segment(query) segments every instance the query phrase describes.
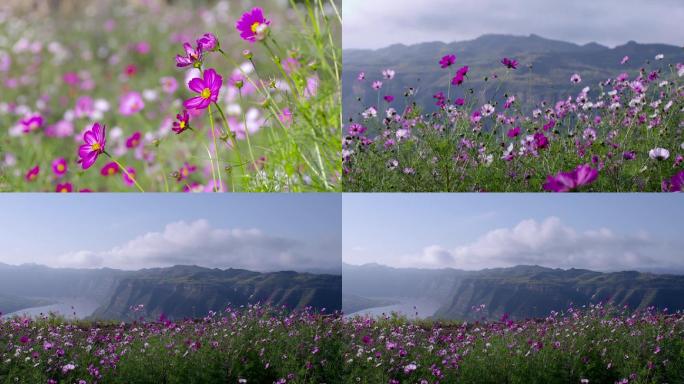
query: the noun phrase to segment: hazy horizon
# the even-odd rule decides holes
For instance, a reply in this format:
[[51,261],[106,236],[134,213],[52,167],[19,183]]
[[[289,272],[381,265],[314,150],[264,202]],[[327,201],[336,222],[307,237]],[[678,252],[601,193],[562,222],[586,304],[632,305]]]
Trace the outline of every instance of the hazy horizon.
[[472,270],[530,265],[561,269],[578,268],[606,272],[627,270],[684,272],[683,242],[678,233],[678,220],[684,213],[684,205],[674,204],[669,195],[567,195],[559,196],[535,194],[479,194],[394,196],[390,194],[360,194],[343,196],[343,262],[352,265],[374,263],[397,268],[457,269]]
[[439,41],[448,43],[456,41],[471,40],[484,34],[539,35],[550,39],[567,41],[582,45],[593,42],[613,48],[632,40],[641,43],[662,43],[680,46],[684,43],[684,29],[679,27],[680,20],[684,19],[684,3],[673,0],[661,0],[645,3],[635,0],[622,1],[614,0],[595,2],[584,0],[566,3],[537,0],[520,0],[514,1],[486,0],[478,2],[469,2],[462,0],[433,0],[419,4],[406,0],[380,0],[369,2],[358,0],[347,0],[343,2],[345,25],[343,32],[343,49],[376,49],[399,43],[410,45],[423,42]]
[[11,229],[0,232],[0,241],[5,245],[0,254],[0,263],[13,265],[36,264],[54,268],[108,268],[131,270],[187,265],[224,269],[236,268],[262,272],[283,271],[331,271],[340,269],[341,219],[341,197],[324,195],[233,195],[229,198],[216,195],[143,195],[82,194],[71,196],[45,195],[38,198],[20,195],[9,195],[0,201],[0,226]]

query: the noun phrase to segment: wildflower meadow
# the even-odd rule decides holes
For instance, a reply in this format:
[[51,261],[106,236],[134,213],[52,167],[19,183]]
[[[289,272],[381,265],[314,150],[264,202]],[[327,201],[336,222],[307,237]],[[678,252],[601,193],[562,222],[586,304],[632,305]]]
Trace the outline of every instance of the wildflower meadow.
[[236,191],[335,191],[340,189],[340,107],[341,21],[338,2],[331,0],[235,2],[231,1],[138,1],[118,0],[81,3],[65,0],[49,2],[57,7],[43,12],[9,7],[0,11],[0,79],[4,91],[0,101],[0,191],[96,192],[103,191],[231,192]]
[[143,319],[133,323],[71,321],[49,316],[34,319],[17,317],[0,320],[0,383],[74,383],[79,384],[104,383],[340,383],[339,375],[341,362],[341,317],[337,314],[315,313],[311,311],[292,312],[267,306],[251,305],[247,307],[232,308],[197,319],[168,319],[164,317],[150,321]]
[[[455,53],[434,60],[435,71],[449,71],[451,81],[433,97],[437,112],[425,112],[428,108],[415,102],[419,86],[400,90],[391,87],[393,79],[400,74],[391,69],[376,73],[359,73],[355,81],[377,93],[375,104],[358,106],[362,112],[353,116],[346,124],[343,141],[343,183],[346,191],[372,191],[561,192],[576,191],[591,192],[670,192],[681,191],[684,180],[684,83],[684,63],[670,61],[660,54],[643,63],[638,71],[625,71],[597,84],[583,83],[581,72],[567,74],[567,81],[577,91],[558,101],[539,101],[532,105],[518,101],[535,99],[531,96],[507,92],[507,80],[514,71],[525,71],[526,64],[509,57],[502,58],[497,71],[485,79],[486,88],[478,90],[468,87],[470,67],[460,62]],[[491,100],[483,100],[489,94],[495,94]],[[623,64],[631,59],[627,56],[622,59]]]
[[378,319],[358,316],[345,323],[345,333],[350,338],[345,355],[345,368],[350,382],[367,383],[616,383],[681,383],[684,376],[684,314],[650,309],[637,312],[599,304],[581,308],[570,308],[562,312],[553,312],[541,319],[511,320],[505,316],[497,321],[455,322],[423,321],[409,321],[401,317],[391,316]]

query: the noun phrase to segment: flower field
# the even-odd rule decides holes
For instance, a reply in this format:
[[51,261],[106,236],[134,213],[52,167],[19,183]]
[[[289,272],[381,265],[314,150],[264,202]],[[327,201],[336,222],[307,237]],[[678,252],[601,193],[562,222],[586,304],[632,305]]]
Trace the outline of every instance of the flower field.
[[[359,73],[356,81],[377,93],[377,104],[360,106],[362,112],[346,125],[343,146],[343,184],[346,191],[383,191],[550,192],[587,191],[606,192],[681,191],[684,180],[684,84],[684,63],[670,62],[661,54],[644,63],[639,71],[621,73],[598,84],[583,84],[581,73],[568,73],[567,82],[578,90],[564,99],[555,101],[539,101],[535,106],[521,105],[519,99],[529,99],[529,95],[509,94],[506,90],[506,78],[523,64],[512,58],[504,57],[498,71],[485,79],[487,90],[496,92],[495,100],[483,101],[479,91],[468,88],[469,65],[457,66],[457,55],[446,55],[435,63],[435,71],[449,71],[452,80],[433,96],[438,112],[423,113],[424,107],[412,101],[420,87],[390,91],[393,78],[400,75],[389,69],[376,74]],[[399,97],[403,97],[405,108],[395,109]],[[457,92],[464,97],[453,97]]]
[[38,319],[16,318],[0,320],[0,383],[7,383],[204,383],[339,383],[341,340],[341,317],[335,314],[327,315],[307,311],[291,312],[265,306],[254,305],[246,308],[229,308],[220,313],[212,313],[201,319],[171,320],[161,317],[154,321],[141,321],[133,323],[68,322],[50,316]]
[[634,313],[600,305],[585,308],[569,309],[562,313],[551,313],[547,318],[513,321],[504,317],[498,321],[485,321],[470,323],[410,322],[402,318],[390,317],[378,320],[362,317],[351,319],[345,326],[351,341],[345,354],[345,366],[351,382],[368,383],[632,383],[680,383],[684,375],[684,313],[658,312],[652,309]]
[[341,18],[335,1],[315,0],[300,2],[173,1],[152,0],[144,1],[115,0],[91,3],[69,11],[51,9],[51,16],[11,9],[0,12],[0,80],[4,89],[0,104],[0,191],[98,192],[111,191],[229,192],[234,191],[334,191],[340,189],[340,115]]

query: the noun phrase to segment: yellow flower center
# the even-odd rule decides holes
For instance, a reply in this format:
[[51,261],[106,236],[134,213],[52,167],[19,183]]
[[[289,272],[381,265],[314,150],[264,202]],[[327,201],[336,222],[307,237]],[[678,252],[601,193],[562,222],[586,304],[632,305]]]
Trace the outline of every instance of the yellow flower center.
[[185,121],[180,121],[179,126],[182,130],[183,129],[187,126],[186,125]]
[[91,144],[91,150],[94,151],[99,151],[101,148],[100,144],[98,142]]
[[113,168],[109,168],[107,172],[108,172],[109,175],[113,175],[115,173],[115,169]]
[[208,88],[204,88],[201,93],[201,97],[205,99],[208,99],[211,95],[211,90]]
[[64,165],[63,164],[59,164],[57,165],[57,169],[59,172],[63,172],[65,169]]
[[251,31],[256,34],[258,29],[261,24],[262,23],[256,22],[251,25]]
[[68,191],[69,190],[65,187],[63,187],[60,189],[60,193],[67,193]]

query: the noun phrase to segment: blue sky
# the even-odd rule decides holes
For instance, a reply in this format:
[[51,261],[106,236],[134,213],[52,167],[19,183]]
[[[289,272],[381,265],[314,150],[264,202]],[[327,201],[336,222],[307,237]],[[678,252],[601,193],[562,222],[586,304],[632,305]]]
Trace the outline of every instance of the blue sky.
[[684,3],[680,0],[572,0],[427,0],[423,1],[405,0],[343,0],[344,25],[343,38],[343,48],[380,48],[396,43],[412,44],[428,41],[441,41],[448,42],[472,39],[487,33],[500,33],[520,35],[538,34],[544,37],[583,44],[594,41],[609,46],[621,45],[632,39],[641,43],[666,43],[678,45],[684,44],[684,29],[680,26],[684,17]]
[[415,195],[394,194],[348,194],[343,197],[343,260],[356,265],[371,262],[401,267],[448,267],[475,269],[523,264],[538,264],[553,267],[580,267],[601,270],[665,268],[670,267],[684,270],[684,244],[680,238],[684,206],[681,196],[649,194],[567,194],[563,195],[531,194],[430,194]]
[[265,270],[290,266],[290,269],[333,268],[339,264],[340,252],[341,199],[339,195],[327,194],[264,194],[204,195],[170,194],[83,194],[73,195],[31,194],[6,194],[0,201],[0,242],[4,245],[0,255],[0,262],[15,264],[32,262],[56,266],[65,266],[134,268],[165,265],[169,263],[187,263],[221,267],[241,266]]

